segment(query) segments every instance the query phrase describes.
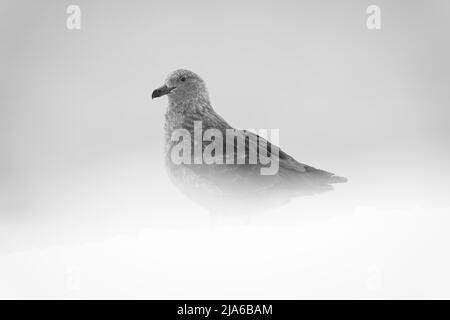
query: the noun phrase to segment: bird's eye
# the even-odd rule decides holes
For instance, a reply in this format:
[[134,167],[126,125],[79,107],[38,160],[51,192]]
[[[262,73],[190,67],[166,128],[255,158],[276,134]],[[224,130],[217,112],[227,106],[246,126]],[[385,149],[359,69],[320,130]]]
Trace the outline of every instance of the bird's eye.
[[187,81],[186,80],[186,76],[185,78],[184,76],[179,79],[183,82]]

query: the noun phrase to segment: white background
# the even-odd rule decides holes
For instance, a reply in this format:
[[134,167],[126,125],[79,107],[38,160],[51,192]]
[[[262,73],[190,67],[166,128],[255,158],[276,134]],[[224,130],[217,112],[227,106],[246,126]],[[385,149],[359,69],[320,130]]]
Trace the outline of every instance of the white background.
[[[450,99],[449,1],[257,1],[251,2],[211,1],[0,1],[0,298],[450,298],[449,255],[450,200],[448,126]],[[229,123],[240,128],[280,128],[280,146],[299,161],[349,177],[349,182],[330,193],[296,199],[284,207],[250,216],[215,216],[189,199],[171,185],[163,169],[163,128],[166,98],[150,101],[151,91],[161,85],[168,73],[179,68],[191,69],[206,80],[214,107]],[[373,3],[381,6],[382,28],[376,32],[366,29],[366,8]],[[71,31],[66,28],[66,7],[72,3],[82,7],[81,30]]]

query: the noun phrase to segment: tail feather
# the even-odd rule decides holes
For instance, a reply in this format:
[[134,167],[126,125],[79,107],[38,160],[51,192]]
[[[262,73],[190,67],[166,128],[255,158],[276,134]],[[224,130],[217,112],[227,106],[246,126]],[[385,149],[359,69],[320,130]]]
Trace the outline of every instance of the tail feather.
[[307,172],[312,174],[317,177],[317,178],[323,182],[331,184],[340,183],[344,183],[348,181],[347,178],[339,176],[324,170],[314,168],[314,167],[307,166]]
[[333,184],[336,183],[344,183],[348,181],[348,179],[347,178],[334,175],[330,177],[330,179],[329,183]]

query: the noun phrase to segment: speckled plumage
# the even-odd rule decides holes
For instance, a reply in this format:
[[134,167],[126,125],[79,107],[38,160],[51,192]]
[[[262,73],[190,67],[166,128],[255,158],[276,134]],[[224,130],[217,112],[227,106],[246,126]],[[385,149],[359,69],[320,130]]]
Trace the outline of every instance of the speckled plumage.
[[[268,154],[277,150],[279,157],[279,169],[277,174],[270,176],[264,176],[260,174],[261,164],[230,165],[226,164],[185,164],[177,165],[172,162],[170,156],[171,150],[177,142],[171,140],[172,133],[176,130],[182,128],[188,130],[194,138],[194,121],[202,121],[203,132],[211,128],[220,130],[225,138],[225,131],[232,128],[224,119],[215,112],[211,105],[205,82],[196,74],[187,70],[178,70],[170,73],[165,82],[165,87],[170,89],[168,96],[168,106],[165,117],[166,162],[169,172],[175,183],[191,196],[202,199],[209,198],[227,201],[231,198],[241,198],[248,199],[265,197],[264,200],[276,198],[285,202],[291,198],[296,196],[330,190],[330,183],[345,182],[345,178],[338,177],[331,173],[300,163],[277,147],[264,140],[260,137],[246,131],[236,130],[237,134],[250,135],[267,143]],[[255,151],[258,145],[249,141],[245,148],[247,156],[250,149]],[[198,141],[204,149],[210,142]],[[227,143],[224,138],[224,151]],[[230,156],[229,151],[225,156]]]

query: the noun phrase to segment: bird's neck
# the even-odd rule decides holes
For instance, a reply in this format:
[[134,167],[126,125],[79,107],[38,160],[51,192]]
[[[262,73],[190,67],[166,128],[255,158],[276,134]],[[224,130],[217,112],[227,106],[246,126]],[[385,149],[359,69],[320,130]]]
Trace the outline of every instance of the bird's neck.
[[200,111],[205,108],[210,107],[210,102],[209,98],[207,94],[183,95],[179,95],[176,93],[168,95],[168,109],[179,113],[196,112]]
[[193,133],[194,123],[196,121],[202,121],[209,114],[214,112],[210,104],[209,99],[201,97],[179,101],[169,98],[169,104],[165,116],[165,134],[166,142],[169,142],[174,131],[178,129],[187,129],[191,133]]

